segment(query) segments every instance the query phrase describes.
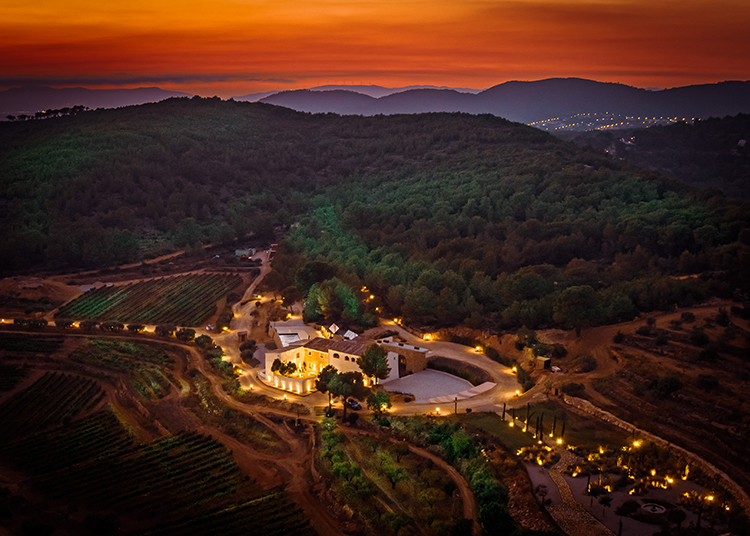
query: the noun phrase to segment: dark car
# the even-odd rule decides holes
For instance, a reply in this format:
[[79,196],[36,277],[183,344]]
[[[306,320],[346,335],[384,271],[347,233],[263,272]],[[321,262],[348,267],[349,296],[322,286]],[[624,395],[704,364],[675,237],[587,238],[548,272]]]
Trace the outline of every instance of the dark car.
[[347,406],[352,409],[355,410],[361,410],[362,408],[360,403],[356,400],[352,398],[349,398],[346,402]]

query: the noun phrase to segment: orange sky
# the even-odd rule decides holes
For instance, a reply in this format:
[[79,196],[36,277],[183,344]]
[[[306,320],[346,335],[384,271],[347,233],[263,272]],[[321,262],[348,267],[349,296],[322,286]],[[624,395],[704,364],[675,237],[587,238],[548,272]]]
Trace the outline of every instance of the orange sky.
[[402,1],[268,0],[62,0],[2,0],[0,7],[0,89],[31,82],[58,86],[115,87],[153,86],[207,95],[229,96],[278,89],[292,89],[327,84],[375,84],[392,87],[421,84],[484,88],[506,81],[574,76],[646,87],[671,87],[688,84],[750,79],[750,3],[746,0],[648,0],[536,1],[444,0]]

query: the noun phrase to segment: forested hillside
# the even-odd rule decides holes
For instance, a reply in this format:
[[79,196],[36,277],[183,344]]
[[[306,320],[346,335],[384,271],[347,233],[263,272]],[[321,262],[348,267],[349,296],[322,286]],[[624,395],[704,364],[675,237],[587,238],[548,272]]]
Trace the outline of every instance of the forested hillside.
[[732,197],[750,198],[750,114],[740,114],[721,118],[712,118],[689,124],[681,123],[665,126],[656,126],[645,129],[631,129],[612,131],[601,131],[571,134],[566,136],[582,146],[587,145],[600,150],[608,149],[613,155],[672,176],[690,185],[702,188],[715,188]]
[[[750,241],[748,205],[691,190],[668,178],[631,168],[601,152],[583,149],[537,130],[489,115],[441,114],[363,117],[302,114],[268,105],[193,98],[33,122],[0,124],[1,221],[3,225],[0,253],[5,271],[57,266],[80,267],[127,260],[163,249],[230,240],[251,231],[272,237],[273,226],[293,224],[274,264],[279,285],[295,285],[308,297],[307,316],[347,315],[362,321],[362,302],[352,299],[364,284],[373,294],[366,307],[428,322],[485,325],[489,318],[503,326],[561,324],[575,326],[627,318],[639,312],[731,293],[745,281]],[[675,278],[703,272],[712,274],[698,278]]]

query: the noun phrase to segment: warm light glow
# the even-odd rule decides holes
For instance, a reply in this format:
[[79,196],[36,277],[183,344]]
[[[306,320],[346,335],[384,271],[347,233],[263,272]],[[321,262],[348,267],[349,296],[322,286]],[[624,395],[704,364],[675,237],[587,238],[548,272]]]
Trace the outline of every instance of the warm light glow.
[[562,444],[563,442],[564,441],[560,438],[557,439],[557,444]]
[[713,501],[714,499],[715,498],[711,495],[709,495],[705,498],[709,501]]
[[636,441],[633,442],[633,446],[637,448],[639,447],[641,443],[639,443],[641,442],[636,440]]
[[59,85],[129,86],[150,85],[225,97],[260,91],[294,89],[325,84],[375,84],[392,87],[421,84],[484,88],[506,81],[575,76],[648,87],[661,87],[746,78],[750,45],[746,37],[750,5],[736,0],[650,2],[645,0],[478,2],[435,0],[419,2],[337,2],[318,0],[271,2],[256,0],[195,0],[185,5],[174,0],[117,2],[40,0],[33,2],[13,1],[0,3],[0,71],[5,85],[46,84],[57,79]]

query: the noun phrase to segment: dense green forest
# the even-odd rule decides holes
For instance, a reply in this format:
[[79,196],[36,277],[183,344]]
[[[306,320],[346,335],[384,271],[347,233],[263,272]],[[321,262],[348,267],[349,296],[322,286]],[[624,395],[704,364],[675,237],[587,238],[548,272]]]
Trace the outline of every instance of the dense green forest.
[[[488,115],[440,114],[364,117],[304,114],[266,105],[194,98],[38,121],[0,124],[1,220],[6,231],[0,240],[0,254],[5,272],[36,268],[92,266],[133,259],[170,247],[192,247],[200,243],[228,241],[252,231],[272,238],[274,227],[289,226],[270,277],[281,288],[295,286],[307,299],[305,311],[309,319],[328,315],[366,324],[375,312],[403,315],[416,322],[509,326],[582,325],[628,319],[639,312],[696,302],[712,295],[731,296],[738,287],[747,288],[750,233],[748,204],[710,192],[695,191],[653,172],[644,172],[598,151],[579,147],[537,130]],[[361,300],[362,285],[374,299]]]
[[608,149],[617,157],[664,173],[690,185],[702,188],[716,188],[731,197],[750,198],[750,114],[740,114],[733,116],[697,121],[693,124],[679,123],[666,126],[656,126],[645,129],[633,129],[579,133],[566,133],[566,137],[581,145],[603,150]]

